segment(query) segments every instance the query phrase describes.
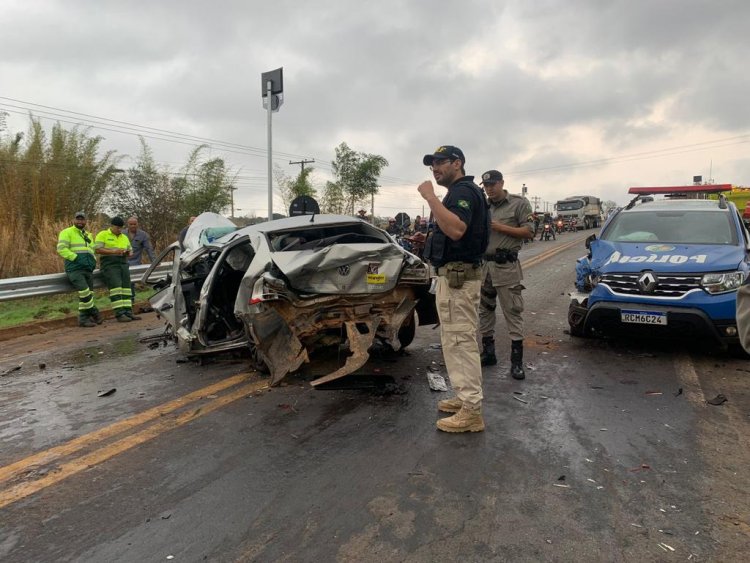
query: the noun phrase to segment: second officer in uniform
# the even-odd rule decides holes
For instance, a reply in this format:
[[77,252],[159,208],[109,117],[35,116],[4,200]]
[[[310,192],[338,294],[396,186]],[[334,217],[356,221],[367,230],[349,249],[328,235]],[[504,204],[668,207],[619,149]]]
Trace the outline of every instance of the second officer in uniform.
[[523,350],[524,328],[522,314],[524,307],[522,292],[524,287],[521,283],[523,276],[518,255],[524,239],[533,239],[533,215],[530,203],[525,197],[508,193],[504,188],[503,174],[495,169],[482,174],[482,183],[489,200],[491,224],[489,244],[487,248],[485,271],[481,292],[479,312],[479,328],[482,339],[481,365],[485,366],[497,364],[494,335],[496,320],[495,311],[498,298],[504,315],[511,342],[511,376],[515,379],[524,379]]

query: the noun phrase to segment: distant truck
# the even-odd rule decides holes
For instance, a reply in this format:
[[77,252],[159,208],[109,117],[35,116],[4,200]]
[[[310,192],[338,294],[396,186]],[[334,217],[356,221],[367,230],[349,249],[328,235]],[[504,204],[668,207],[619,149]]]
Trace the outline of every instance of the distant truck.
[[595,196],[585,195],[573,196],[557,202],[554,207],[559,217],[568,223],[575,218],[576,222],[576,229],[584,228],[582,229],[596,228],[600,227],[603,221],[603,214],[601,200]]

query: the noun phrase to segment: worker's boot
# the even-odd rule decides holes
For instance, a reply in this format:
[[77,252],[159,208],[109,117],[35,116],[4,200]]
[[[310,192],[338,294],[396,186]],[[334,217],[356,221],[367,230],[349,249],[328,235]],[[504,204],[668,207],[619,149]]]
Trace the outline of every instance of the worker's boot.
[[482,351],[480,357],[481,365],[484,366],[497,365],[497,360],[495,350],[495,343],[494,338],[490,336],[491,337],[482,337]]
[[122,323],[126,322],[130,322],[134,319],[132,319],[128,316],[124,314],[119,314],[121,315],[117,315],[116,318],[117,322],[122,322]]
[[452,398],[439,401],[438,404],[438,409],[443,412],[451,413],[455,413],[461,410],[463,405],[463,401],[456,396],[452,397]]
[[525,371],[523,365],[523,340],[517,340],[515,341],[511,341],[511,375],[514,379],[521,380],[525,379]]
[[480,408],[472,409],[464,404],[459,411],[452,416],[441,419],[437,421],[437,428],[442,431],[455,433],[462,432],[482,432],[485,428],[484,423]]
[[87,317],[85,318],[79,319],[79,326],[82,327],[96,327],[96,324],[91,318]]
[[102,324],[103,320],[101,313],[97,310],[91,314],[91,319],[98,325]]
[[127,316],[132,320],[134,321],[137,320],[141,320],[141,317],[136,315],[131,311],[133,310],[126,310],[128,311],[124,314]]

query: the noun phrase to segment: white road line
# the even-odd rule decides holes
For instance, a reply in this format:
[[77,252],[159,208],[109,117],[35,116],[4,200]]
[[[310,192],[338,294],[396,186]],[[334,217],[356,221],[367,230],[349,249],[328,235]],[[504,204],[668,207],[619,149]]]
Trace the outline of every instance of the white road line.
[[673,361],[675,370],[682,384],[683,391],[689,401],[696,406],[706,407],[706,398],[698,377],[696,373],[694,365],[688,353],[681,352],[675,356]]

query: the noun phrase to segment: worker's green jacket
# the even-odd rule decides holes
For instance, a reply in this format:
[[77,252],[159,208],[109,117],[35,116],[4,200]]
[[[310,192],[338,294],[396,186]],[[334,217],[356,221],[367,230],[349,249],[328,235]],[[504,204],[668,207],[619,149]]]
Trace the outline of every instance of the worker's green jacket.
[[94,249],[94,238],[92,234],[84,229],[80,229],[74,225],[60,232],[58,239],[57,252],[64,260],[64,267],[66,272],[70,272],[80,270],[92,272],[96,266],[96,261]]

